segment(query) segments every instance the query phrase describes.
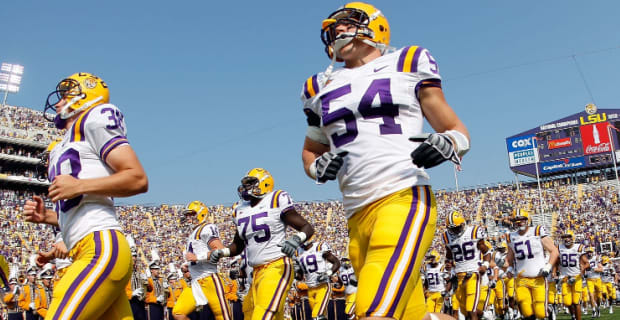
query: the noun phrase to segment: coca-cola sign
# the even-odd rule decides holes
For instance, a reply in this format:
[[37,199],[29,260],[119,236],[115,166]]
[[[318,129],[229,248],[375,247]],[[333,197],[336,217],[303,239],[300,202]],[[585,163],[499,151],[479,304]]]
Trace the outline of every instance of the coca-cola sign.
[[583,146],[584,154],[587,155],[613,151],[612,150],[612,146],[609,138],[608,129],[609,122],[602,122],[600,123],[590,124],[581,126],[580,130]]

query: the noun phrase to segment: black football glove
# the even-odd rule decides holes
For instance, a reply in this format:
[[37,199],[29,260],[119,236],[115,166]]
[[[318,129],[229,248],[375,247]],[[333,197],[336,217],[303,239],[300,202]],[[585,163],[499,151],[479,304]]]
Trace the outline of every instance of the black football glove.
[[344,162],[343,156],[344,158],[348,153],[347,151],[343,151],[337,154],[330,152],[326,152],[314,160],[314,165],[316,169],[316,181],[320,183],[324,183],[329,180],[334,180],[337,178],[337,174]]
[[425,168],[426,169],[434,167],[447,160],[449,160],[460,165],[460,159],[456,153],[451,139],[447,135],[439,133],[434,133],[430,134],[426,133],[410,137],[409,140],[415,142],[422,142],[411,154],[412,161],[416,166]]

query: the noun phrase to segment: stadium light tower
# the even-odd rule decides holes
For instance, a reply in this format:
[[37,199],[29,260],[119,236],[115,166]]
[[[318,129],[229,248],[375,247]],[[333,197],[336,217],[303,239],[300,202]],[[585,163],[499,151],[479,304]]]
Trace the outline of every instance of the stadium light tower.
[[0,67],[0,90],[5,92],[3,100],[2,106],[5,106],[7,98],[9,92],[12,93],[16,93],[19,91],[19,87],[21,83],[24,67],[16,64],[2,63]]

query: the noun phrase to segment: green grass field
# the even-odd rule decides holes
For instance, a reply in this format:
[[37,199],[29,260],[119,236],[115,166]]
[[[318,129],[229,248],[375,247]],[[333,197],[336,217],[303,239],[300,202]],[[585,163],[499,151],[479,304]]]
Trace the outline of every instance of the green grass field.
[[[609,314],[608,308],[601,310],[601,314],[600,318],[596,318],[596,319],[603,320],[616,320],[620,319],[620,306],[614,306],[614,312],[613,314]],[[569,320],[571,319],[570,315],[560,312],[560,313],[557,318],[557,320]],[[588,320],[592,319],[591,312],[590,312],[586,315],[582,315],[582,320]]]

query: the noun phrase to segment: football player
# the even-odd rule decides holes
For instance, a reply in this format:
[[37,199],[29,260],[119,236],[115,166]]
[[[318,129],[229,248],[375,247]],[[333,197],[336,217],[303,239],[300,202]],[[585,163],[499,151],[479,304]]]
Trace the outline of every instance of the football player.
[[455,292],[455,296],[461,312],[466,318],[476,320],[478,319],[477,310],[480,300],[482,280],[484,275],[490,267],[490,256],[489,248],[485,242],[486,233],[483,227],[475,226],[467,226],[464,218],[459,211],[452,211],[446,218],[446,225],[447,229],[442,236],[446,250],[446,260],[453,262],[454,268],[458,281]]
[[[50,153],[48,176],[50,183],[49,196],[54,204],[54,210],[46,209],[42,197],[35,196],[24,204],[23,212],[26,221],[59,226],[64,242],[71,253],[73,261],[53,292],[52,302],[47,317],[54,318],[91,319],[102,318],[130,319],[132,315],[124,290],[131,274],[131,259],[129,247],[116,216],[113,197],[125,197],[147,192],[148,180],[143,168],[126,137],[126,127],[123,114],[117,107],[109,103],[109,92],[107,84],[100,78],[88,73],[76,73],[60,81],[53,92],[48,97],[43,115],[54,123],[58,129],[66,129],[65,136]],[[55,118],[49,119],[47,110],[56,112]]]
[[441,257],[435,249],[432,249],[426,257],[426,263],[423,269],[423,273],[426,284],[426,303],[428,312],[438,313],[442,311],[445,296],[447,294],[445,286],[446,278],[449,278],[449,274],[445,273],[444,266],[440,263]]
[[[517,302],[522,316],[526,319],[544,319],[547,315],[547,282],[546,277],[552,272],[552,267],[557,261],[559,253],[544,226],[538,225],[530,226],[529,212],[522,209],[516,209],[513,214],[514,224],[517,230],[508,234],[507,241],[509,246],[507,258],[509,265],[516,265],[514,269],[510,267],[507,272],[509,277],[516,275],[515,286]],[[545,251],[549,252],[549,258],[547,262]]]
[[[421,319],[425,309],[420,271],[425,254],[432,242],[436,224],[436,207],[428,174],[424,171],[449,159],[460,164],[460,159],[469,149],[468,131],[444,98],[437,63],[428,50],[415,45],[388,51],[391,29],[387,20],[380,10],[367,3],[352,2],[332,13],[322,23],[321,37],[332,63],[328,69],[307,79],[302,90],[303,110],[307,117],[308,128],[302,152],[305,173],[319,184],[338,178],[350,232],[349,254],[359,282],[359,293],[356,298],[357,315],[363,318]],[[422,134],[424,117],[438,133]],[[335,61],[344,62],[344,68],[331,70]],[[407,161],[409,155],[413,161]]]
[[[234,206],[233,217],[234,222],[237,227],[233,242],[226,248],[213,251],[210,256],[212,262],[217,262],[219,258],[240,255],[247,246],[247,258],[249,266],[253,268],[253,277],[250,290],[254,305],[251,319],[281,319],[283,315],[286,296],[292,284],[294,276],[293,264],[291,258],[302,244],[314,234],[314,229],[295,209],[293,201],[287,192],[280,190],[274,190],[274,180],[272,176],[267,170],[260,168],[253,168],[241,180],[241,184],[237,190],[241,200]],[[286,227],[290,226],[298,232],[286,239]]]
[[[609,313],[612,314],[613,312],[613,308],[612,304],[616,301],[616,290],[614,285],[616,278],[616,273],[614,267],[612,263],[610,263],[610,258],[607,256],[601,256],[601,263],[603,270],[601,276],[602,285],[604,294],[604,298],[605,298],[609,306]],[[599,315],[600,317],[600,310]]]
[[172,311],[175,319],[180,320],[187,320],[189,315],[199,307],[206,306],[207,302],[216,320],[232,320],[232,315],[226,299],[222,280],[217,272],[217,261],[210,261],[210,256],[217,250],[224,248],[219,236],[219,231],[206,205],[199,201],[193,201],[186,206],[182,213],[184,221],[190,220],[196,226],[190,234],[185,248],[186,252],[184,257],[189,263],[188,268],[191,275],[191,286],[184,288]]
[[586,252],[588,260],[589,266],[586,271],[587,283],[587,292],[588,290],[590,304],[594,313],[598,313],[599,308],[602,301],[602,283],[601,276],[603,271],[603,267],[599,260],[599,257],[597,256],[593,247],[588,247]]
[[574,232],[568,229],[561,237],[562,241],[559,245],[559,260],[558,260],[562,282],[562,293],[564,306],[569,309],[573,319],[581,320],[581,308],[580,308],[582,292],[582,275],[589,264],[586,254],[584,245],[574,245]]
[[339,272],[339,277],[345,287],[345,312],[348,320],[353,320],[356,318],[355,311],[355,299],[357,292],[357,280],[349,258],[343,257],[341,260],[341,266]]
[[331,276],[337,272],[340,267],[340,262],[337,257],[331,253],[331,249],[327,243],[323,242],[308,241],[301,246],[302,249],[297,258],[301,270],[299,280],[303,277],[308,287],[308,294],[310,306],[312,310],[312,319],[321,320],[326,320],[327,316],[326,312],[328,304],[332,291],[331,280]]
[[505,282],[505,271],[508,267],[506,264],[507,247],[507,243],[502,240],[498,242],[497,241],[497,245],[492,255],[492,261],[494,261],[497,267],[497,280],[495,286],[495,303],[494,307],[496,315],[502,318],[507,308],[505,301],[507,297]]

